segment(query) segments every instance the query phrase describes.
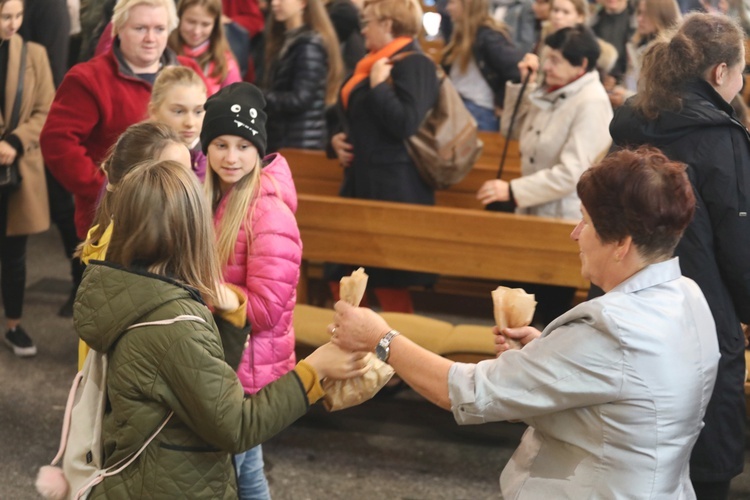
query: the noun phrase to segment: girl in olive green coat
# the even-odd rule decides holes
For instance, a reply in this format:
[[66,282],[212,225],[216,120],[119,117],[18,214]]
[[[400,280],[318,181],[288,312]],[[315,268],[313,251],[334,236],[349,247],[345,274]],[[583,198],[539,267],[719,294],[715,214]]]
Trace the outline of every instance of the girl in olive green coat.
[[[94,350],[107,353],[109,362],[107,388],[110,407],[103,420],[104,466],[108,467],[135,452],[173,410],[175,415],[132,465],[116,476],[109,477],[93,489],[91,498],[123,499],[138,498],[238,498],[231,455],[254,447],[291,424],[323,395],[318,381],[324,377],[344,379],[362,374],[361,354],[345,353],[328,343],[297,364],[294,370],[248,399],[233,369],[225,363],[221,342],[211,313],[201,297],[207,297],[216,309],[230,311],[240,309],[239,317],[244,317],[238,296],[217,294],[214,288],[220,277],[210,213],[195,176],[178,163],[166,161],[140,164],[121,181],[113,201],[114,227],[105,262],[91,260],[79,290],[74,311],[75,326],[82,339]],[[147,326],[127,331],[135,323],[167,320],[183,314],[198,316],[206,322],[186,321],[169,325]]]

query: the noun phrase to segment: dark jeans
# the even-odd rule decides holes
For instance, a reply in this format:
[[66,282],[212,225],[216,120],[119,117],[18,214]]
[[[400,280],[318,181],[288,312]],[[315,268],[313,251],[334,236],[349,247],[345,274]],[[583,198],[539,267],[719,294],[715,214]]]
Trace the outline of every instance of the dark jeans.
[[0,195],[0,290],[6,318],[11,319],[20,319],[22,315],[26,278],[26,253],[27,235],[6,237],[8,212],[8,195]]
[[462,95],[462,99],[467,109],[475,119],[478,125],[478,130],[483,131],[498,131],[500,123],[498,117],[493,109],[483,107],[470,100],[465,98]]
[[79,259],[73,259],[73,255],[79,242],[76,232],[74,217],[75,208],[73,199],[71,194],[66,191],[54,177],[50,174],[49,170],[45,169],[51,220],[57,227],[61,236],[66,257],[71,261],[71,273],[73,282],[76,287],[80,283],[82,276],[84,267]]

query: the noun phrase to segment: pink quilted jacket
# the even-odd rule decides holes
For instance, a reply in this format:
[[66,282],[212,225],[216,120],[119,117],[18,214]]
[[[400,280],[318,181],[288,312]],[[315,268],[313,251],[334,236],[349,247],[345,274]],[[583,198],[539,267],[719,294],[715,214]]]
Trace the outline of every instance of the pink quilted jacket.
[[[241,287],[248,295],[247,316],[252,328],[250,339],[237,372],[247,394],[254,394],[266,385],[290,371],[295,366],[293,318],[293,311],[296,301],[296,289],[299,278],[302,250],[302,244],[294,213],[297,208],[296,189],[286,160],[280,154],[273,154],[264,159],[271,162],[262,170],[260,196],[252,211],[252,242],[248,242],[246,231],[241,228],[237,239],[234,262],[228,262],[224,269],[225,282]],[[214,224],[218,225],[225,211],[226,197],[219,204],[214,217]]]

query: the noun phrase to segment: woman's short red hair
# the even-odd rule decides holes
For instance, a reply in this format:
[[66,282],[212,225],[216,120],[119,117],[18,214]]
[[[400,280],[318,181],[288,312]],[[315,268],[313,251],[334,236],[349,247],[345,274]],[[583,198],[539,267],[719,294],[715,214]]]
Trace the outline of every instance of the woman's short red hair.
[[669,159],[660,151],[652,147],[641,147],[635,150],[623,149],[609,155],[582,175],[577,186],[578,196],[589,215],[596,231],[602,242],[620,241],[630,235],[641,255],[648,260],[657,260],[671,256],[685,229],[693,218],[695,207],[695,196],[686,172],[686,165]]

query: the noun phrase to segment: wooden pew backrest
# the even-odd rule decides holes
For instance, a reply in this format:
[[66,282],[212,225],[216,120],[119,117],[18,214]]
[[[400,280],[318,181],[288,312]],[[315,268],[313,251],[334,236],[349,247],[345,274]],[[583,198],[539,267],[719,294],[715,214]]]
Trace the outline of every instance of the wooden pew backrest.
[[[286,158],[290,166],[298,193],[302,193],[332,196],[338,195],[343,176],[343,169],[336,160],[327,158],[323,152],[319,151],[296,149],[283,149],[280,153]],[[486,180],[494,179],[496,175],[499,159],[491,165],[477,164],[462,181],[446,190],[436,191],[436,204],[440,206],[481,209],[482,205],[476,200],[476,192]],[[503,179],[508,180],[517,177],[516,172],[511,169],[504,171]]]
[[441,275],[496,280],[508,280],[584,288],[589,284],[581,278],[578,246],[568,236],[576,224],[570,221],[453,208],[349,199],[300,193],[297,217],[303,243],[303,259],[310,261],[324,261],[436,273]]

